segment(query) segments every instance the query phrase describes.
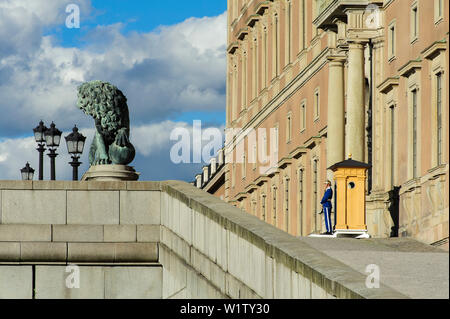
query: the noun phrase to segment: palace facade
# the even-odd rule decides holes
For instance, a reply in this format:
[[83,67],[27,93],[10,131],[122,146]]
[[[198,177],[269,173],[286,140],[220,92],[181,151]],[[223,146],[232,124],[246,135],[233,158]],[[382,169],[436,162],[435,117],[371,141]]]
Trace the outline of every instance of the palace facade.
[[[228,0],[227,129],[235,131],[227,136],[225,148],[225,163],[219,175],[224,177],[224,186],[215,185],[214,189],[220,189],[220,196],[249,213],[295,236],[303,236],[324,231],[323,215],[319,215],[323,184],[327,179],[333,181],[333,174],[327,168],[351,155],[353,159],[373,165],[368,172],[366,219],[370,235],[374,237],[409,236],[427,243],[448,248],[449,218],[448,126],[449,122],[448,77],[448,39],[449,33],[448,0],[388,0],[382,1],[354,0]],[[208,188],[208,178],[196,182],[199,187]]]

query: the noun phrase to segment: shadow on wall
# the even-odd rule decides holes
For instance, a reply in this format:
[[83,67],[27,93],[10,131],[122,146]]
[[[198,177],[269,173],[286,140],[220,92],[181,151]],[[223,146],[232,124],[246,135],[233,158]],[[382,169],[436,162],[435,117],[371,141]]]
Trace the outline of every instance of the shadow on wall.
[[394,224],[391,228],[390,238],[391,237],[398,237],[399,225],[399,207],[400,197],[399,195],[400,187],[394,186],[394,188],[390,191],[389,192],[389,200],[390,204],[388,209],[390,213],[391,217],[392,220]]

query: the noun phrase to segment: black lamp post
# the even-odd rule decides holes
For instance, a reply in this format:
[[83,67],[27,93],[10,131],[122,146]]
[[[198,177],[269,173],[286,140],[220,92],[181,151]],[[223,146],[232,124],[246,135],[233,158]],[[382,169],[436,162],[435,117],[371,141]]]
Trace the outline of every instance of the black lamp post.
[[78,180],[78,168],[82,163],[78,161],[83,151],[86,138],[85,136],[78,132],[78,129],[75,124],[72,133],[65,137],[68,151],[72,158],[72,162],[68,163],[73,167],[73,180],[76,181]]
[[50,128],[45,131],[44,135],[47,147],[49,148],[49,152],[51,152],[47,155],[50,157],[51,161],[51,180],[55,180],[55,159],[58,154],[56,153],[56,149],[57,149],[60,143],[60,139],[62,134],[62,132],[56,128],[54,123],[52,122]]
[[40,121],[39,125],[34,129],[33,129],[36,142],[38,143],[38,147],[37,149],[39,152],[39,180],[43,180],[43,156],[46,149],[44,146],[45,142],[45,137],[44,135],[48,128],[44,125],[43,121]]
[[27,162],[25,167],[21,169],[22,180],[33,180],[34,172],[35,170],[31,167],[30,166],[28,162]]

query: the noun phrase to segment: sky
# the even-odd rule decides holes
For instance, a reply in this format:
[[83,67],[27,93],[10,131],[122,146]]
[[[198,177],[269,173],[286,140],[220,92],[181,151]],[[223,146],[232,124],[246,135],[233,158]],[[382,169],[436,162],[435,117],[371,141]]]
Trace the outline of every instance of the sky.
[[[32,130],[42,119],[48,127],[53,121],[66,137],[75,124],[88,139],[81,159],[80,176],[88,169],[88,151],[94,132],[93,120],[76,107],[77,87],[85,81],[100,80],[114,84],[126,95],[130,112],[131,140],[136,149],[136,158],[131,164],[141,175],[140,180],[168,180],[175,179],[191,181],[205,163],[174,164],[170,157],[170,152],[176,142],[169,137],[175,128],[183,128],[192,133],[193,120],[201,120],[203,128],[214,127],[223,131],[225,122],[226,60],[226,0],[199,0],[193,1],[169,0],[162,1],[148,0],[0,0],[0,180],[20,179],[20,170],[28,161],[37,172],[38,156]],[[57,180],[71,180],[70,158],[63,138],[58,151],[59,155],[56,160]],[[68,15],[66,9],[69,4],[76,4],[80,12],[80,28],[68,28],[66,22]],[[46,155],[44,165],[44,177],[48,180],[50,160]]]

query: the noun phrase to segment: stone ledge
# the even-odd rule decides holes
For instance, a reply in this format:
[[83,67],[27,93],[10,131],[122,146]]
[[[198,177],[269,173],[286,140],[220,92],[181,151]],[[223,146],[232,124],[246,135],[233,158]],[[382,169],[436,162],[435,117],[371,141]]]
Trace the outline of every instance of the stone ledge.
[[406,298],[408,297],[384,285],[375,290],[366,288],[365,283],[366,277],[348,266],[326,255],[318,250],[290,235],[266,223],[251,215],[244,213],[239,209],[228,204],[184,182],[172,181],[162,182],[162,190],[172,196],[180,200],[194,210],[217,222],[226,229],[262,249],[266,255],[272,257],[290,269],[298,273],[323,289],[330,295],[340,298]]
[[137,225],[137,241],[140,242],[160,242],[160,238],[161,226],[159,225]]
[[71,262],[114,262],[112,263],[121,262],[158,262],[158,243],[68,243],[68,261]]
[[2,224],[0,227],[0,242],[50,242],[52,234],[51,225],[32,225],[10,224]]
[[0,190],[29,190],[33,189],[33,182],[31,181],[11,180],[0,180]]
[[127,181],[126,184],[126,188],[127,190],[136,191],[161,191],[161,184],[160,182],[148,181]]
[[20,260],[20,243],[16,242],[0,242],[0,261],[8,261],[12,260],[16,261]]
[[9,180],[0,180],[0,190],[124,190],[137,191],[141,190],[152,191],[161,191],[161,183],[152,181],[41,181],[37,180],[33,181]]
[[35,263],[62,263],[73,262],[89,264],[111,263],[116,264],[118,263],[131,265],[147,263],[159,263],[159,250],[158,243],[67,243],[45,242],[0,242],[0,263],[22,263],[26,262]]
[[104,242],[104,226],[98,225],[52,225],[52,241],[55,242]]
[[44,261],[48,262],[66,260],[67,256],[67,243],[62,243],[35,242],[31,243],[20,243],[20,260],[23,262],[28,261],[32,261],[37,262]]
[[[137,242],[137,234],[136,225],[103,225],[103,242]],[[157,242],[156,240],[151,242]]]

